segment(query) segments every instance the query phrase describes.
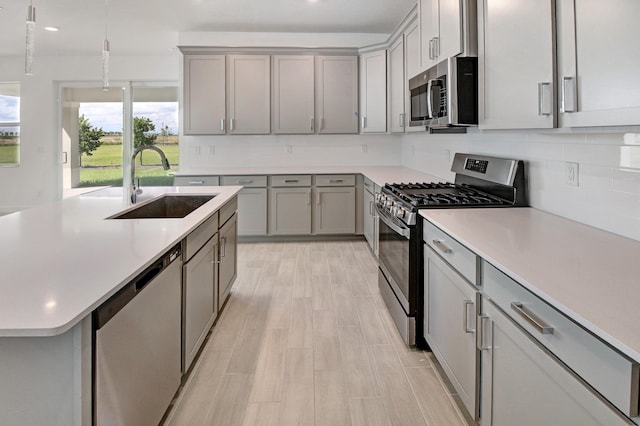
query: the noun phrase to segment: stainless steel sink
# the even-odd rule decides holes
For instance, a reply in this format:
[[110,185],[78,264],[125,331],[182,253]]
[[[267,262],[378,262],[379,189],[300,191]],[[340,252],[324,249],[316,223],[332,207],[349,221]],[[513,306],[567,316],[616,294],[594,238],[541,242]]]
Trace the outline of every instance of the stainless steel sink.
[[110,219],[142,219],[183,218],[216,196],[214,195],[176,195],[166,194],[160,197],[134,208],[107,218]]

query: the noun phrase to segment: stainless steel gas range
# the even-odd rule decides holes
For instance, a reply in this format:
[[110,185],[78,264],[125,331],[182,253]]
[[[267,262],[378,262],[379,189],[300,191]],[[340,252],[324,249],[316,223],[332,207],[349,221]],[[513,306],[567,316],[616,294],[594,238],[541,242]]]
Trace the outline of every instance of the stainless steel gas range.
[[450,170],[456,173],[454,182],[430,183],[386,184],[376,196],[376,208],[379,219],[379,289],[387,307],[397,327],[407,344],[427,348],[426,342],[416,336],[423,336],[422,330],[423,268],[422,222],[418,217],[419,208],[466,208],[527,206],[524,166],[522,161],[469,154],[456,153]]

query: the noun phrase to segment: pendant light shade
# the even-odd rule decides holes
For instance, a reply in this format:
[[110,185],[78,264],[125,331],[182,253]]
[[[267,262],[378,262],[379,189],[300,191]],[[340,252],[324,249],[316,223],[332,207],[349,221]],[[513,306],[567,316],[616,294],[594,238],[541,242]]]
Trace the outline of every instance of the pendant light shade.
[[34,50],[35,36],[35,23],[36,11],[34,6],[30,3],[27,10],[26,29],[25,52],[25,75],[32,75],[32,67]]

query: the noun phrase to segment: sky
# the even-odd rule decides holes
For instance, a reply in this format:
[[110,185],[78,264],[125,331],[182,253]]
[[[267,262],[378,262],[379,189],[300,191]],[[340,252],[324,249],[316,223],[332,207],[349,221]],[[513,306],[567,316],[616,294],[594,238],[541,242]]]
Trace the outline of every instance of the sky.
[[[104,132],[122,132],[122,104],[115,102],[97,103],[81,103],[79,113],[89,119],[90,124],[95,127],[101,127]],[[161,128],[165,125],[169,126],[170,131],[176,135],[178,132],[178,102],[136,102],[133,106],[133,115],[137,117],[145,117],[150,119],[156,127],[155,131],[159,133]]]
[[0,122],[19,122],[19,97],[8,96],[0,95]]

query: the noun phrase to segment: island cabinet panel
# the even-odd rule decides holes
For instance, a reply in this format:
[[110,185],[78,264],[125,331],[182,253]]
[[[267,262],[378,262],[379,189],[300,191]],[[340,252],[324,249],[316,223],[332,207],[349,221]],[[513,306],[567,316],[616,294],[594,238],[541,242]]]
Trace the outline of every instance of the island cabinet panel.
[[225,90],[226,86],[225,72],[226,64],[225,55],[185,55],[184,60],[183,113],[183,131],[185,135],[212,134],[225,134],[226,102]]
[[313,134],[315,130],[314,101],[314,56],[283,55],[273,57],[273,94],[272,98],[273,108],[273,133]]
[[237,276],[237,247],[238,225],[238,213],[237,215],[238,202],[235,198],[222,207],[220,212],[221,224],[219,230],[219,276],[218,283],[219,287],[218,298],[218,307],[223,307],[229,296],[231,288]]
[[318,133],[329,134],[353,134],[358,133],[358,56],[316,56],[316,125]]
[[228,55],[227,60],[227,67],[228,83],[227,87],[228,101],[228,134],[270,134],[270,55]]

